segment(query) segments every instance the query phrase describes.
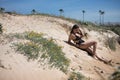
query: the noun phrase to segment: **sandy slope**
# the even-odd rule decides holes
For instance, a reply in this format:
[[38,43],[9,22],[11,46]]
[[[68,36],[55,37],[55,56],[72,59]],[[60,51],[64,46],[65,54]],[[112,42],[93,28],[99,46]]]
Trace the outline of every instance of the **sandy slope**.
[[[71,61],[70,68],[69,66],[69,71],[75,70],[76,72],[80,72],[91,80],[100,80],[107,79],[107,78],[110,74],[114,72],[116,66],[120,65],[115,63],[120,63],[120,55],[119,51],[120,47],[118,44],[117,49],[117,50],[113,52],[108,47],[107,49],[104,43],[106,36],[111,37],[111,35],[115,37],[116,37],[116,34],[112,33],[113,32],[102,33],[95,31],[89,31],[85,28],[82,30],[88,33],[88,39],[84,39],[88,41],[92,40],[96,40],[98,42],[97,53],[100,57],[103,57],[108,60],[112,59],[114,63],[113,64],[112,62],[113,66],[107,65],[102,62],[99,61],[94,59],[91,57],[85,52],[67,44],[65,41],[67,41],[68,35],[68,33],[64,26],[67,25],[66,27],[71,27],[74,23],[60,19],[51,17],[39,16],[21,16],[19,15],[13,16],[5,14],[3,15],[0,14],[0,24],[1,22],[4,28],[4,34],[15,33],[21,33],[27,31],[33,31],[45,33],[48,38],[52,38],[51,37],[55,40],[57,44],[63,47],[63,50],[67,58],[69,58]],[[16,54],[16,53],[12,47],[10,47],[11,45],[14,41],[5,40],[4,38],[0,37],[0,80],[67,80],[68,77],[68,73],[67,75],[60,71],[56,69],[50,69],[47,67],[42,66],[37,63],[37,61],[32,61],[28,62],[26,59],[26,57],[20,54]],[[95,66],[98,67],[99,67],[99,71],[103,71],[103,73],[99,73],[95,71]]]

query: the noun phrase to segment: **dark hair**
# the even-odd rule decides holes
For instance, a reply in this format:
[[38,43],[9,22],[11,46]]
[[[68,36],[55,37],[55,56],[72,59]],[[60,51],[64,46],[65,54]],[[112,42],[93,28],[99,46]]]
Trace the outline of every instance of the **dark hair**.
[[73,24],[73,26],[70,33],[73,33],[73,30],[79,28],[79,26],[75,24],[74,26]]

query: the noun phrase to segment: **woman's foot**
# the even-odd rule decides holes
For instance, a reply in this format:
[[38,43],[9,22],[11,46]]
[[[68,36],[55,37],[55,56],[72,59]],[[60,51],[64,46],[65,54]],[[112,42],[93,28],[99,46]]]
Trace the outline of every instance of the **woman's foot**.
[[93,55],[92,57],[97,60],[99,60],[97,56],[96,58],[96,55]]

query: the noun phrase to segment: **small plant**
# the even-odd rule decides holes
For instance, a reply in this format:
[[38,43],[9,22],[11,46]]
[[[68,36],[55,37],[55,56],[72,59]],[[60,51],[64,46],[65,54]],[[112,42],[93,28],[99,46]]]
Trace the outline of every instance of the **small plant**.
[[26,34],[22,34],[16,33],[17,34],[12,34],[12,37],[14,37],[18,39],[25,39],[24,35]]
[[111,50],[115,51],[116,49],[116,40],[113,38],[107,38],[106,42],[105,43]]
[[0,25],[0,34],[4,33],[3,32],[3,27],[1,23]]
[[36,44],[32,42],[26,42],[28,43],[23,43],[15,44],[17,47],[17,51],[22,51],[20,52],[29,58],[27,59],[37,59],[39,56],[39,49],[40,49],[39,45]]
[[82,74],[78,72],[76,73],[77,72],[72,72],[70,75],[70,76],[68,80],[87,80],[87,78],[85,78]]
[[120,80],[120,65],[117,70],[109,77],[109,80]]

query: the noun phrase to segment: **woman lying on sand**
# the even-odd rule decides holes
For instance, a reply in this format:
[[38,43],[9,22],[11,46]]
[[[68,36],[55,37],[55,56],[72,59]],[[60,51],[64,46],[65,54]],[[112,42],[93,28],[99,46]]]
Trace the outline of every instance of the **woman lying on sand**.
[[[72,29],[69,36],[68,43],[72,44],[70,43],[72,43],[71,40],[74,42],[75,46],[88,52],[90,56],[91,54],[92,57],[104,62],[104,63],[108,63],[108,61],[102,59],[97,56],[96,53],[97,42],[95,41],[86,42],[80,38],[84,37],[83,36],[82,32],[80,31],[82,30],[80,30],[78,25],[74,25],[72,28]],[[93,46],[93,49],[90,48]]]

